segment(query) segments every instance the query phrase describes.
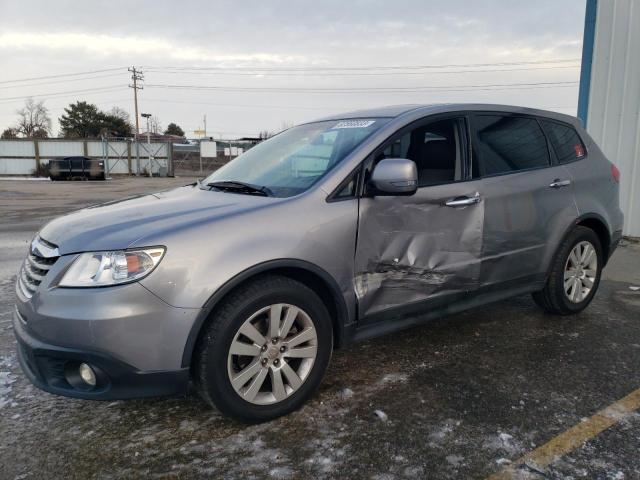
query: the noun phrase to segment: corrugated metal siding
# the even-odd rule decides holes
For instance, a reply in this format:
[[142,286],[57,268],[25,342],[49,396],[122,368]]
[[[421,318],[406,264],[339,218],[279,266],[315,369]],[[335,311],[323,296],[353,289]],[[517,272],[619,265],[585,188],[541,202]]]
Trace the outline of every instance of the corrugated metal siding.
[[74,141],[42,141],[38,141],[40,157],[45,157],[49,156],[53,157],[68,156],[84,156],[84,148],[82,142]]
[[0,161],[0,175],[31,175],[36,168],[36,160],[27,158],[2,158]]
[[620,204],[625,214],[625,235],[640,236],[640,0],[600,0],[598,5],[587,122],[587,129],[611,161],[617,165],[621,172]]
[[26,157],[24,156],[33,157],[35,154],[34,144],[32,141],[16,140],[4,140],[0,142],[0,157],[9,157],[13,156],[18,157]]

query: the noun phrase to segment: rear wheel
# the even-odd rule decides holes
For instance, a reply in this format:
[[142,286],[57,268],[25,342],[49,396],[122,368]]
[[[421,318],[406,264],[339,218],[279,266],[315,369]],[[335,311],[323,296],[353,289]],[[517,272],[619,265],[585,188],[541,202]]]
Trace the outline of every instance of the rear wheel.
[[577,313],[584,309],[591,302],[599,284],[603,263],[602,249],[598,236],[589,228],[578,226],[564,240],[555,256],[547,283],[542,291],[534,293],[533,297],[537,304],[550,313],[565,315]]
[[299,282],[285,277],[270,275],[258,279],[232,293],[215,312],[198,344],[195,360],[194,381],[203,398],[227,415],[248,423],[266,421],[291,412],[303,404],[313,393],[320,383],[330,359],[333,337],[330,318],[326,308],[315,292]]

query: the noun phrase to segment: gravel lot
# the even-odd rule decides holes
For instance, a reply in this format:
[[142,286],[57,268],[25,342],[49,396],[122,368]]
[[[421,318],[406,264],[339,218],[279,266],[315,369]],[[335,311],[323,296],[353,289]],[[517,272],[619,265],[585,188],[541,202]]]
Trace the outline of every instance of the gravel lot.
[[[640,284],[640,245],[627,243],[614,254],[593,304],[580,315],[563,319],[543,314],[528,295],[456,315],[421,327],[351,346],[336,352],[320,392],[301,410],[283,419],[257,426],[245,426],[223,418],[194,395],[174,398],[110,402],[89,402],[53,396],[31,386],[18,368],[11,322],[15,274],[37,229],[48,219],[80,207],[146,191],[156,191],[191,182],[192,178],[160,179],[122,178],[106,182],[64,182],[0,180],[0,478],[282,478],[483,478],[497,472],[515,460],[640,387],[640,292],[628,288]],[[515,478],[574,478],[623,479],[640,478],[640,412],[623,413],[616,424],[540,470],[531,465],[516,470]]]

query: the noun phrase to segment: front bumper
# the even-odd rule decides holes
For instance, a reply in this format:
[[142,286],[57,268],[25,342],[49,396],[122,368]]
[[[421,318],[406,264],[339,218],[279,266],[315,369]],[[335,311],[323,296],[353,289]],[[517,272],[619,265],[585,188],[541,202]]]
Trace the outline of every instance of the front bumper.
[[[28,332],[28,327],[16,308],[14,312],[13,325],[18,347],[18,359],[25,374],[34,385],[50,393],[79,398],[101,400],[109,400],[166,395],[185,394],[188,388],[189,376],[188,367],[170,371],[161,371],[143,372],[130,365],[104,353],[81,349],[62,347],[43,342]],[[95,372],[97,380],[95,387],[84,384],[77,374],[80,363],[88,363]]]
[[140,371],[173,371],[184,367],[182,360],[189,333],[201,309],[172,307],[137,282],[115,286],[96,288],[61,288],[56,286],[56,279],[60,277],[75,257],[71,255],[59,257],[30,298],[25,297],[16,283],[16,306],[27,327],[27,331],[34,337],[46,343],[83,351],[102,352],[131,366]]

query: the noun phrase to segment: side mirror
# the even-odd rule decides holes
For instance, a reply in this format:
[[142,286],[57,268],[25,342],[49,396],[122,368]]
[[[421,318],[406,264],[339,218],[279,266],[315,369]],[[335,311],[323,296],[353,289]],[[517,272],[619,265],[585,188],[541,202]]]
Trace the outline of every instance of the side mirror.
[[412,195],[417,189],[418,181],[417,168],[415,162],[409,159],[397,158],[388,158],[382,160],[376,165],[372,174],[370,182],[375,189],[374,195]]

